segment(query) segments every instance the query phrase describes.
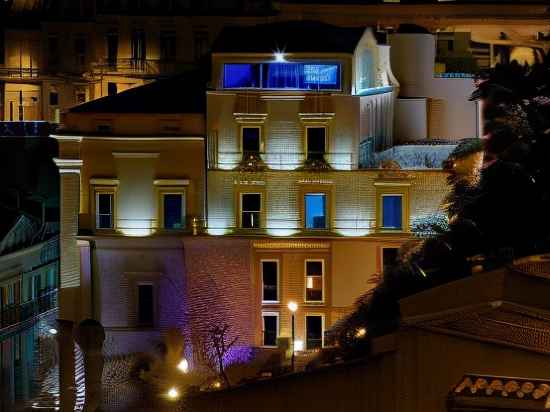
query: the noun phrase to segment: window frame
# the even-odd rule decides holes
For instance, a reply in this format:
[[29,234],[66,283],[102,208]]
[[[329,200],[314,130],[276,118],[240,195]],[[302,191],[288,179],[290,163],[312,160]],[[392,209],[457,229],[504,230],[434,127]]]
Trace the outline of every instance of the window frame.
[[[385,231],[389,231],[400,232],[404,231],[404,195],[401,193],[384,193],[380,195],[380,228]],[[388,197],[399,197],[401,200],[401,226],[396,228],[397,227],[388,227],[384,226],[384,198]]]
[[[159,190],[159,211],[160,229],[164,231],[179,231],[187,229],[187,198],[185,189],[176,189],[164,188]],[[182,226],[179,228],[167,228],[165,220],[164,199],[166,195],[179,195],[182,201],[181,206],[181,212]]]
[[314,124],[316,123],[309,123],[304,126],[304,145],[305,159],[310,160],[309,156],[308,133],[308,129],[325,129],[324,136],[324,145],[325,149],[323,155],[324,160],[324,156],[328,154],[328,150],[329,138],[328,134],[330,129],[326,123]]
[[[326,303],[325,300],[326,296],[325,289],[325,281],[326,277],[325,272],[326,271],[325,264],[325,258],[306,258],[304,261],[304,304],[312,304],[321,305]],[[307,270],[307,266],[308,262],[321,262],[322,271],[321,276],[321,283],[322,287],[321,292],[321,300],[308,300],[307,295],[307,281],[308,277]]]
[[[376,188],[376,231],[379,233],[400,233],[404,234],[410,232],[410,181],[406,179],[401,179],[398,181],[394,180],[390,181],[375,181],[374,184]],[[398,229],[387,228],[383,227],[383,197],[389,195],[398,196],[402,196],[401,208],[402,206],[402,227]]]
[[[257,230],[262,229],[263,218],[264,202],[264,193],[261,191],[250,190],[248,191],[239,191],[238,196],[238,203],[239,207],[238,214],[238,224],[239,222],[238,228],[244,230]],[[260,211],[245,211],[248,212],[255,212],[259,213],[259,227],[250,227],[252,228],[243,227],[243,213],[245,212],[243,209],[243,196],[250,194],[256,194],[260,196]]]
[[262,128],[263,128],[261,124],[240,124],[239,127],[239,134],[240,138],[239,147],[241,154],[250,153],[257,153],[255,152],[245,152],[244,147],[244,128],[251,128],[258,129],[258,140],[259,138],[258,146],[259,148],[257,154],[261,154],[264,148],[263,141],[263,132]]
[[[116,212],[117,203],[116,194],[116,187],[94,187],[94,209],[93,213],[94,219],[94,230],[103,231],[115,231],[117,227]],[[99,194],[107,194],[111,195],[111,227],[99,227]]]
[[[260,259],[260,265],[261,287],[261,300],[262,304],[280,304],[280,263],[279,259]],[[276,276],[276,287],[277,287],[276,291],[277,299],[275,300],[264,300],[264,292],[263,263],[265,262],[275,262],[277,267]]]
[[[262,317],[262,329],[261,333],[262,345],[260,346],[267,348],[274,348],[278,347],[277,344],[277,340],[280,336],[280,313],[276,311],[262,311],[261,315]],[[276,341],[275,345],[266,345],[265,342],[265,317],[267,316],[271,316],[276,317]]]
[[[304,316],[304,349],[307,351],[320,350],[325,347],[325,330],[326,332],[325,313],[313,312],[307,312]],[[321,317],[321,347],[317,349],[309,349],[307,346],[308,339],[307,330],[307,317]]]
[[[328,202],[329,202],[329,193],[322,191],[305,191],[302,196],[303,206],[303,229],[309,231],[323,231],[330,230],[330,218]],[[307,227],[307,220],[308,220],[306,196],[310,195],[323,195],[325,198],[325,227],[319,228]]]

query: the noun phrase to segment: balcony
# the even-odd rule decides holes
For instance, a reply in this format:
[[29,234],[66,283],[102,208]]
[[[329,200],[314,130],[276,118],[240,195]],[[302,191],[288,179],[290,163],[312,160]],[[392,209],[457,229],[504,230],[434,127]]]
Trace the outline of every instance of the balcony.
[[40,292],[38,297],[30,301],[20,304],[14,304],[5,306],[1,309],[0,316],[0,329],[15,325],[30,319],[57,307],[58,303],[58,289],[45,289]]
[[[254,154],[254,158],[259,158],[258,164],[266,168],[275,170],[320,169],[351,170],[356,167],[355,154],[350,152],[341,152],[335,153],[325,152],[321,153],[303,152],[273,152],[259,152]],[[218,152],[209,156],[209,169],[218,169],[231,170],[247,166],[250,155],[242,152]],[[258,168],[258,172],[264,169]]]
[[112,74],[129,73],[134,75],[145,76],[171,75],[184,72],[194,68],[194,64],[190,62],[175,61],[156,59],[140,59],[124,58],[115,60],[107,59],[103,59],[100,61],[92,64],[92,72],[95,74]]
[[0,77],[6,77],[14,79],[37,79],[40,75],[40,70],[37,68],[15,67],[0,67]]

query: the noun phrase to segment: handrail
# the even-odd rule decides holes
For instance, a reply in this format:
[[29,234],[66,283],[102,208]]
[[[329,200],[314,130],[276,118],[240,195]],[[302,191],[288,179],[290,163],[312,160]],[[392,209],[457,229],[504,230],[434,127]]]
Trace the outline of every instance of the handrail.
[[33,300],[18,304],[5,305],[0,312],[0,329],[22,322],[57,307],[58,299],[58,288],[53,289],[46,289],[39,291],[41,292],[39,296]]
[[[275,169],[292,168],[296,168],[301,166],[308,160],[324,159],[327,164],[336,168],[351,168],[355,165],[354,161],[356,154],[352,152],[294,152],[278,152],[268,151],[266,152],[255,152],[265,164],[267,167]],[[241,162],[246,161],[247,152],[237,151],[222,151],[217,153],[217,167],[224,168],[237,167]]]

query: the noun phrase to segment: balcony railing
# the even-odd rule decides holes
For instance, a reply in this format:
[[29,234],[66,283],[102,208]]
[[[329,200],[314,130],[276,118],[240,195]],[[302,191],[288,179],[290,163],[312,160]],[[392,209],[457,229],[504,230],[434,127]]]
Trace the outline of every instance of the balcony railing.
[[38,78],[40,74],[40,70],[37,68],[13,67],[0,67],[0,77],[7,77],[16,79]]
[[434,77],[437,78],[463,78],[470,79],[475,77],[475,73],[470,73],[450,72],[446,72],[442,73],[434,73]]
[[187,62],[156,59],[144,59],[122,58],[117,60],[103,59],[98,62],[92,64],[92,71],[97,74],[118,73],[130,73],[138,75],[165,75],[174,74],[187,71],[194,67],[193,63]]
[[[257,153],[267,168],[278,170],[291,170],[306,166],[309,161],[322,161],[332,168],[339,170],[352,170],[355,166],[355,154],[350,152],[325,152],[321,153],[303,152],[270,152]],[[237,167],[247,160],[242,152],[218,152],[215,159],[210,159],[209,167],[223,169],[232,169]]]
[[58,293],[57,289],[47,289],[41,291],[38,297],[30,301],[20,304],[14,304],[5,306],[1,309],[0,316],[0,329],[20,323],[57,307],[58,303]]

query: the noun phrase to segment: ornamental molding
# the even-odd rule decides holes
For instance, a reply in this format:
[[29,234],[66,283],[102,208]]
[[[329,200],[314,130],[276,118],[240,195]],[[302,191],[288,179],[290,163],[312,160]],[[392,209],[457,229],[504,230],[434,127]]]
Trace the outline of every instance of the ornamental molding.
[[154,180],[154,185],[157,186],[188,186],[189,184],[189,180],[187,179],[158,179]]
[[58,168],[60,174],[67,174],[71,173],[76,174],[80,174],[83,164],[83,160],[79,159],[71,159],[53,158],[54,162]]
[[268,115],[267,113],[233,113],[234,118],[237,123],[242,124],[261,124],[265,123],[265,121]]
[[304,123],[320,123],[320,122],[324,123],[328,122],[334,118],[335,117],[335,113],[299,113],[300,120]]
[[253,247],[256,249],[317,249],[326,250],[330,249],[330,242],[310,241],[305,240],[303,241],[300,240],[296,241],[269,241],[257,241],[253,242]]
[[110,186],[118,186],[120,182],[119,179],[113,178],[92,178],[90,179],[90,183],[91,185]]
[[112,152],[113,157],[116,158],[142,159],[145,158],[157,158],[161,155],[157,152],[156,153],[152,152]]

